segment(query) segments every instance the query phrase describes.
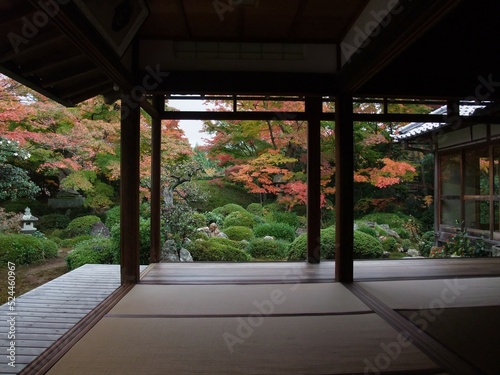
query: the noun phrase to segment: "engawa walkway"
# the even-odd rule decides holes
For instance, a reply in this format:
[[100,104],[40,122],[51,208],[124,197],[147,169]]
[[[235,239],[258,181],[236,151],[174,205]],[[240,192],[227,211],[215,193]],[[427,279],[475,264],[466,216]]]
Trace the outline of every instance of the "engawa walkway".
[[[20,296],[17,300],[13,311],[9,311],[9,306],[5,304],[0,307],[0,346],[1,350],[0,361],[0,374],[14,374],[19,372],[82,319],[120,286],[120,265],[85,265]],[[15,341],[15,367],[9,366],[9,349],[11,341]],[[9,335],[15,335],[15,338],[9,339]]]

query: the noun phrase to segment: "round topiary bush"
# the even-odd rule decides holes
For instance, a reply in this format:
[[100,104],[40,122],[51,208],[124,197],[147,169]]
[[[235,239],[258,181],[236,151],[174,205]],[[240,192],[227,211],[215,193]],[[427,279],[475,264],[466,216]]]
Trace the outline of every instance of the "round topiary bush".
[[354,259],[374,259],[379,258],[383,255],[383,251],[382,245],[379,240],[365,233],[355,230],[354,233]]
[[69,270],[75,269],[85,264],[111,264],[115,263],[115,255],[112,249],[111,240],[110,238],[100,237],[94,237],[92,239],[78,243],[73,250],[67,255],[66,260]]
[[247,241],[251,240],[254,236],[252,229],[249,228],[244,226],[230,226],[232,227],[225,228],[223,232],[227,235],[230,240],[238,241],[247,240]]
[[243,211],[235,211],[227,215],[227,217],[225,218],[223,227],[226,228],[233,226],[243,226],[251,228],[255,225],[255,220],[253,215],[245,210]]
[[205,225],[208,226],[213,223],[217,224],[221,228],[224,222],[224,216],[223,216],[220,214],[210,211],[211,212],[206,212],[204,213],[205,219]]
[[254,236],[259,237],[271,236],[275,238],[275,239],[279,239],[291,242],[295,239],[296,235],[295,233],[295,229],[289,225],[285,223],[271,222],[273,223],[266,223],[255,226],[254,231]]
[[249,243],[248,253],[254,258],[266,260],[285,260],[287,259],[289,244],[288,242],[274,240],[270,240],[261,238],[256,238]]
[[258,203],[250,203],[247,207],[247,211],[254,215],[261,216],[263,215],[264,210],[262,205]]
[[219,207],[211,211],[222,216],[225,217],[234,212],[248,212],[240,205],[232,203],[225,205],[221,207]]
[[65,231],[65,235],[67,238],[71,237],[75,237],[81,235],[89,235],[94,225],[102,221],[98,216],[92,215],[88,215],[80,217],[74,219],[70,222]]
[[37,263],[50,258],[56,257],[58,253],[58,247],[56,243],[50,240],[43,238],[37,238],[33,236],[22,234],[5,234],[0,236],[0,264],[7,264],[8,262],[12,262],[18,265],[24,265]]
[[277,223],[281,223],[286,224],[295,229],[299,228],[300,222],[299,217],[295,212],[281,211],[272,211],[266,218],[268,222]]
[[43,232],[51,231],[55,229],[65,229],[70,222],[69,218],[65,215],[59,214],[51,214],[45,215],[40,217],[36,224],[37,229]]
[[238,245],[233,241],[223,238],[218,238],[214,237],[207,240],[197,240],[188,244],[188,249],[192,256],[194,261],[213,261],[236,262],[243,262],[250,261],[251,259],[250,255],[238,248]]
[[64,248],[72,248],[74,247],[80,242],[86,241],[92,238],[92,236],[90,235],[80,235],[82,236],[77,236],[72,238],[64,239],[60,241],[60,246]]
[[[335,227],[329,227],[324,229],[320,233],[320,259],[335,259]],[[307,234],[304,234],[297,237],[290,246],[288,253],[288,261],[302,261],[306,259],[307,249]]]

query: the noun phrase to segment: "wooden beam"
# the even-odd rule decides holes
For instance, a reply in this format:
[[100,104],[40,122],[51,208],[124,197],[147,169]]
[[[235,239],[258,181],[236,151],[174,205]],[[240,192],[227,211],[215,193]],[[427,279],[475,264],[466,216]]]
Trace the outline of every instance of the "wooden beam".
[[321,218],[321,201],[320,184],[321,176],[320,172],[321,162],[321,124],[322,102],[321,97],[308,97],[305,102],[305,107],[308,124],[307,129],[307,261],[310,263],[320,263],[320,240]]
[[138,283],[140,274],[139,249],[139,174],[140,148],[140,110],[137,103],[129,104],[127,100],[122,100],[121,115],[121,154],[120,207],[120,250],[121,284],[132,283]]
[[238,112],[213,112],[191,111],[167,111],[162,114],[162,119],[167,120],[218,120],[222,121],[227,120],[227,121],[234,120],[263,120],[261,121],[270,120],[281,120],[284,118],[292,118],[298,121],[307,121],[307,116],[305,112],[252,112],[248,111],[246,112],[242,111]]
[[306,73],[284,72],[260,72],[244,71],[240,72],[204,71],[170,71],[168,77],[155,89],[150,92],[156,94],[184,94],[231,95],[235,94],[242,95],[283,95],[304,96],[313,95],[334,96],[337,85],[336,73]]
[[[151,235],[150,263],[157,263],[160,261],[161,245],[161,169],[161,118],[157,116],[152,118],[152,141],[151,176]],[[156,95],[153,99],[153,105],[159,113],[163,112],[165,105],[165,101],[163,96]]]
[[[142,79],[147,76],[139,77],[134,76],[124,65],[118,56],[102,38],[99,34],[87,21],[72,2],[59,6],[58,12],[51,18],[51,22],[64,33],[73,44],[98,67],[102,70],[105,75],[113,82],[121,88],[122,92],[128,95],[127,100],[131,97],[135,99],[134,92],[139,88],[143,88]],[[149,113],[155,113],[155,110],[151,103],[146,100],[138,100],[139,105]],[[33,0],[29,2],[38,9],[43,10],[43,2]]]
[[[191,111],[167,111],[161,114],[162,119],[187,120],[218,120],[222,121],[239,120],[276,120],[284,118],[293,118],[298,121],[307,121],[307,116],[305,112],[213,112]],[[425,114],[408,114],[396,113],[382,114],[354,113],[352,116],[354,122],[390,122],[409,123],[413,122],[432,123],[446,123],[447,119],[446,115]],[[478,115],[476,116],[456,116],[452,119],[464,124],[500,123],[500,116],[484,115]],[[321,121],[335,121],[336,117],[335,113],[330,112],[320,114]]]
[[353,107],[352,96],[344,94],[337,96],[335,104],[336,113],[335,132],[335,187],[336,231],[335,272],[335,279],[340,282],[351,283],[353,280],[353,258],[354,232],[353,228],[354,220],[354,207],[353,176],[354,164],[353,159],[354,148],[353,125]]

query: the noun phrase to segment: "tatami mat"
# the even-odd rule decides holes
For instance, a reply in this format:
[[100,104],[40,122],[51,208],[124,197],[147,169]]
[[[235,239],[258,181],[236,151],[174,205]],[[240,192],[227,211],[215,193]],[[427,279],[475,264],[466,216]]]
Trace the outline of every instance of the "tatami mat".
[[486,306],[493,306],[500,305],[500,278],[483,278],[463,278],[427,280],[378,281],[366,282],[357,283],[392,309],[413,309],[461,307]]
[[108,314],[112,316],[118,314],[165,315],[232,315],[236,314],[245,315],[255,311],[259,312],[259,308],[274,314],[315,314],[357,312],[366,312],[371,310],[353,295],[340,283],[321,283],[317,284],[232,285],[136,285]]
[[417,373],[433,373],[438,367],[409,342],[402,340],[399,334],[375,314],[356,315],[294,317],[238,318],[104,318],[65,355],[49,372],[50,375],[119,374],[123,375],[154,374],[193,374],[232,374],[357,374],[369,373],[377,368],[396,373],[413,370]]
[[500,330],[500,306],[487,307],[448,308],[441,310],[411,310],[399,311],[404,316],[418,327],[469,362],[485,374],[500,375],[500,342],[499,338]]

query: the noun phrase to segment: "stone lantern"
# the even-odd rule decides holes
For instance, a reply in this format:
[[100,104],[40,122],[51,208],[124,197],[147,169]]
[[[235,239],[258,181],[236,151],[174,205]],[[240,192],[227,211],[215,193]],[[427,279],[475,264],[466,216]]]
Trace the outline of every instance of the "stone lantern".
[[24,214],[22,217],[22,225],[21,232],[25,234],[31,234],[37,231],[37,230],[34,225],[34,222],[38,220],[38,218],[32,215],[29,207],[28,206],[25,210]]

